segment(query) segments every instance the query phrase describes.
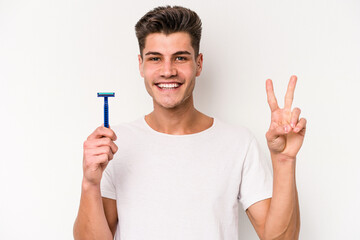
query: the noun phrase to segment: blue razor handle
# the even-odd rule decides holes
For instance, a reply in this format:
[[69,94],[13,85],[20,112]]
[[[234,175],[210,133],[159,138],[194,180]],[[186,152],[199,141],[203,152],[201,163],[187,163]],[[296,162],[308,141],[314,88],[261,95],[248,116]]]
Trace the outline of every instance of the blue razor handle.
[[100,92],[102,93],[97,93],[97,96],[100,97],[104,97],[104,126],[107,128],[109,128],[109,110],[108,101],[108,97],[115,97],[115,93],[113,92]]

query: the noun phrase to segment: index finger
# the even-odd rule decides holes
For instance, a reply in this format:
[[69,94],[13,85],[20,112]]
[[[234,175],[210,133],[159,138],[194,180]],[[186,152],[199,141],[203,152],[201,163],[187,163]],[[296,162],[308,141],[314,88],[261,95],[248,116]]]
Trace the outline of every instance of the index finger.
[[270,106],[271,112],[272,112],[279,108],[278,107],[277,101],[274,93],[272,81],[271,79],[267,79],[266,82],[266,86],[267,98],[269,106]]
[[285,97],[285,101],[284,108],[287,109],[291,109],[292,104],[294,95],[295,88],[297,80],[297,78],[294,74],[293,76],[291,76],[288,86],[288,88]]
[[118,138],[117,137],[115,133],[112,129],[108,128],[107,128],[102,125],[103,126],[98,127],[87,139],[89,140],[96,139],[104,137],[108,137],[112,140],[114,141]]

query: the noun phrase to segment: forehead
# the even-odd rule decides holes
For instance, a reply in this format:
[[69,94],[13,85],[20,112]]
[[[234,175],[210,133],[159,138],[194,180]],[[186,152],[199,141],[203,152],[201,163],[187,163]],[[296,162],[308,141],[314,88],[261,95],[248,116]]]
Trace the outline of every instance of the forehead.
[[143,51],[145,55],[148,51],[154,52],[158,52],[164,54],[170,54],[174,53],[178,51],[187,51],[191,53],[192,54],[194,54],[194,50],[191,44],[191,38],[189,34],[184,32],[175,32],[177,33],[173,33],[166,35],[163,33],[153,33],[148,35],[145,40],[145,46]]

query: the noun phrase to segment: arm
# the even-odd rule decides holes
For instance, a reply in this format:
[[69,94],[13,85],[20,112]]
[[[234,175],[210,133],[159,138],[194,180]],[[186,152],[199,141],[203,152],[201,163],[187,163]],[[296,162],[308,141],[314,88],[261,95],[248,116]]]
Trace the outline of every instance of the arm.
[[[273,191],[273,198],[260,201],[250,206],[246,211],[247,214],[260,239],[298,239],[300,227],[300,217],[298,197],[295,181],[295,176],[288,173],[293,171],[290,169],[283,168],[283,172],[274,170]],[[286,167],[292,168],[291,164]]]
[[84,152],[83,167],[84,175],[82,183],[82,188],[79,211],[74,224],[73,233],[75,240],[112,240],[116,229],[117,216],[116,207],[116,200],[101,198],[100,183],[103,171],[118,149],[114,142],[116,139],[116,135],[111,129],[103,127],[99,127],[92,133],[84,143]]
[[[105,209],[105,205],[103,205],[102,199],[100,191],[100,186],[92,185],[87,183],[83,181],[81,197],[79,211],[74,226],[74,239],[79,240],[83,239],[90,240],[95,239],[113,240],[113,235],[109,225],[107,221],[104,209]],[[111,224],[114,225],[113,221]],[[116,221],[115,226],[116,228]]]
[[265,239],[298,239],[300,224],[300,216],[295,177],[295,160],[283,159],[277,159],[273,156],[273,161],[277,161],[279,166],[274,169],[274,174],[273,195],[267,217],[264,232]]
[[109,226],[113,236],[114,237],[116,231],[118,220],[117,209],[116,200],[102,197],[104,198],[102,198],[104,209],[105,215]]
[[268,98],[268,102],[271,110],[271,122],[269,130],[266,135],[267,141],[271,156],[274,176],[273,185],[273,198],[258,202],[249,207],[246,212],[257,233],[261,239],[298,239],[300,227],[300,215],[298,198],[295,175],[296,156],[302,145],[304,139],[306,127],[306,120],[303,118],[299,120],[300,109],[296,108],[291,112],[291,107],[297,78],[294,75],[290,80],[285,98],[285,106],[283,110],[279,108],[274,94],[271,80],[267,81],[266,86]]

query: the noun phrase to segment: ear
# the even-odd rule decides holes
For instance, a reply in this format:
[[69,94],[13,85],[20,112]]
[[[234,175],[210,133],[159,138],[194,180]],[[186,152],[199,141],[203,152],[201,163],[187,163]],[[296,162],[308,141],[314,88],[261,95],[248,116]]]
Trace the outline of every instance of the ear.
[[196,62],[197,66],[195,67],[197,67],[196,74],[197,77],[200,76],[202,70],[203,62],[203,55],[204,54],[200,53],[199,54],[197,57]]
[[141,54],[139,54],[138,57],[139,65],[139,69],[141,77],[144,77],[143,70],[143,60]]

